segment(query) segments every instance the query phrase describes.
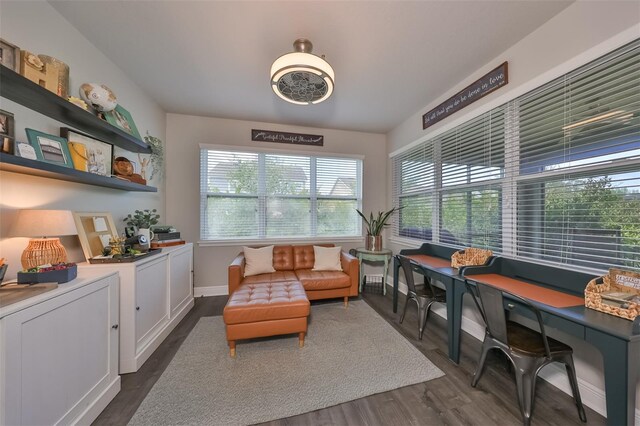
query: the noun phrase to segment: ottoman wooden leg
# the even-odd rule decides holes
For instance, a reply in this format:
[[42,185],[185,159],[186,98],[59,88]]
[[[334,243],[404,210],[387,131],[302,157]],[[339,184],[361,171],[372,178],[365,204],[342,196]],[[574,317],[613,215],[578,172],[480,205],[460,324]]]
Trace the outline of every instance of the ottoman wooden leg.
[[236,354],[236,345],[235,341],[228,341],[228,343],[230,350],[230,356],[233,358],[235,358]]
[[305,332],[300,332],[299,335],[299,346],[300,348],[304,347]]

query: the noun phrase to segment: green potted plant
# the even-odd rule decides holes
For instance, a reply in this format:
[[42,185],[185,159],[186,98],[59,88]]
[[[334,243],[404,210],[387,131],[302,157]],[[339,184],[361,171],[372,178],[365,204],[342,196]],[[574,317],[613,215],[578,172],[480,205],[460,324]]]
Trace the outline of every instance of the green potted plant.
[[368,250],[378,251],[382,249],[382,238],[381,234],[384,227],[390,224],[388,222],[394,212],[400,209],[394,207],[390,210],[385,212],[379,211],[375,217],[372,211],[368,218],[360,210],[356,209],[357,212],[363,220],[366,226],[367,234],[365,242],[365,249]]
[[130,214],[123,219],[129,227],[136,227],[138,235],[143,235],[150,241],[153,237],[153,232],[149,228],[153,225],[158,224],[158,220],[160,216],[155,209],[150,210],[146,209],[144,210],[135,210],[134,215]]

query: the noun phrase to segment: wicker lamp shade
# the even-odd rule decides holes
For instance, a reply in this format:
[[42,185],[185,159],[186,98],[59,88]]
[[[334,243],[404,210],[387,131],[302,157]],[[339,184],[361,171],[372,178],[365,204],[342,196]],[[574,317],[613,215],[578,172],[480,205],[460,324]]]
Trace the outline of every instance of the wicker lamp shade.
[[[49,263],[53,264],[67,261],[67,252],[57,236],[78,235],[71,211],[63,210],[21,210],[16,221],[11,229],[10,236],[15,237],[33,237],[22,254],[21,261],[24,270]],[[54,236],[57,238],[47,238],[47,236]]]

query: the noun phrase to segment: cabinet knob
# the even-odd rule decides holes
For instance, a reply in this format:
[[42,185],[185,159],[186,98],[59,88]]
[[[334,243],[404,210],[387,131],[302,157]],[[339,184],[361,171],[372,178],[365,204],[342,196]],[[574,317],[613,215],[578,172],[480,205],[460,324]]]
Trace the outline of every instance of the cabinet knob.
[[119,325],[118,324],[114,324],[113,326],[112,324],[112,329],[118,329]]
[[515,307],[515,305],[511,303],[508,303],[507,306],[509,309],[514,309]]
[[136,308],[136,311],[139,311],[140,309],[140,308],[138,305]]

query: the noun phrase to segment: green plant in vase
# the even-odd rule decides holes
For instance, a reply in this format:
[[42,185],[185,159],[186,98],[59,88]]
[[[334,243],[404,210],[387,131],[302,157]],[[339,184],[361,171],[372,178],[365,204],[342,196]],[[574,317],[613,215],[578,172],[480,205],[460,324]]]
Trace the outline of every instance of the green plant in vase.
[[399,208],[394,207],[390,210],[385,212],[379,211],[375,217],[372,211],[367,218],[360,210],[356,209],[357,212],[363,220],[366,226],[367,236],[365,244],[365,248],[368,250],[378,251],[382,249],[382,238],[381,234],[385,226],[389,226],[388,222],[395,211],[399,210]]

